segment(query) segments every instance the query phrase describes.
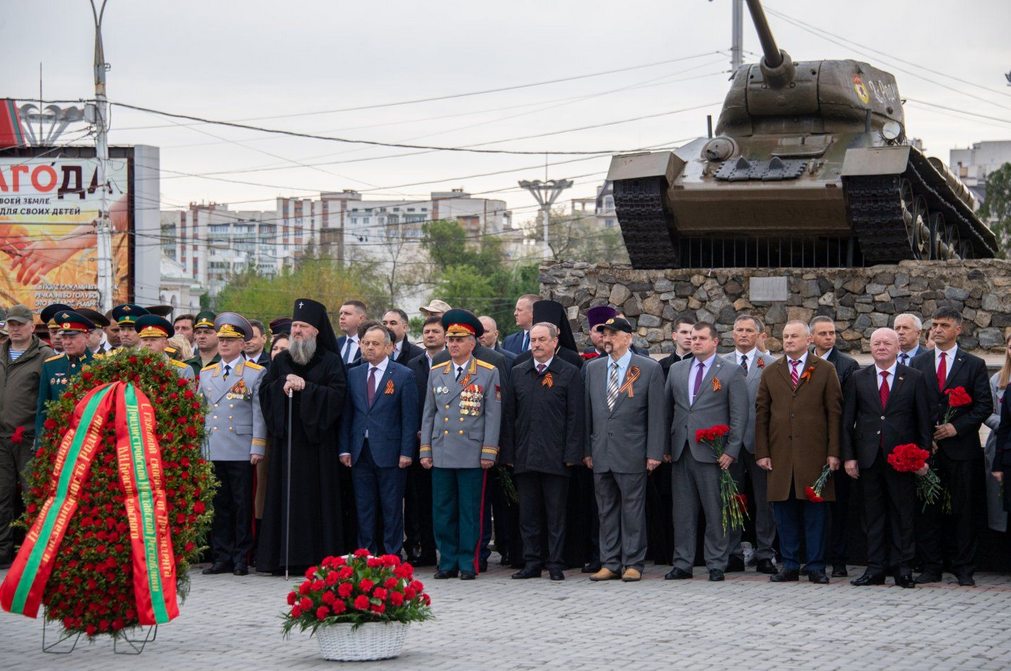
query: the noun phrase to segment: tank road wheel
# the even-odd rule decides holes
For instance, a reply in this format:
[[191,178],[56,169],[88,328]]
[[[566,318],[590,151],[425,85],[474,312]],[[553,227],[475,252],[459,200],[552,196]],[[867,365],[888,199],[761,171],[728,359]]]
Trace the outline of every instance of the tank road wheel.
[[945,223],[943,214],[939,212],[935,212],[930,214],[929,220],[930,260],[936,260],[943,259],[942,252],[942,242],[941,237],[945,229]]
[[912,221],[907,230],[910,236],[910,242],[914,258],[921,260],[926,260],[930,258],[930,215],[926,200],[923,196],[915,196],[914,203]]
[[904,227],[911,245],[913,228],[912,224],[915,216],[915,195],[913,191],[911,182],[907,179],[902,179],[900,185],[900,204],[902,212],[902,218]]
[[953,224],[948,224],[945,229],[944,242],[947,248],[946,260],[953,260],[961,258],[959,254],[961,243],[961,238],[957,226]]
[[959,255],[961,259],[969,259],[973,258],[973,249],[971,243],[967,240],[962,240],[960,244]]

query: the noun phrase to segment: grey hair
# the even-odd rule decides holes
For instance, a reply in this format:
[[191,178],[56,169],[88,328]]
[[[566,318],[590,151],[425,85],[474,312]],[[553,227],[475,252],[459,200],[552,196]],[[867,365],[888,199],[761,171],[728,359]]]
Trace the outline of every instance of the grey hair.
[[531,331],[535,327],[542,327],[546,328],[549,332],[551,339],[557,339],[559,335],[558,327],[554,324],[549,322],[538,322],[531,327]]
[[742,321],[749,320],[753,321],[755,325],[758,332],[763,333],[765,332],[765,328],[764,324],[761,319],[753,315],[749,314],[740,314],[735,319],[734,323],[735,327],[737,323]]
[[906,317],[912,319],[914,325],[916,329],[922,331],[923,327],[922,320],[916,315],[909,313],[904,313],[896,316],[893,322],[893,325],[900,318]]
[[805,322],[801,320],[790,320],[784,325],[786,326],[795,325],[799,325],[803,327],[805,332],[807,336],[811,336],[811,329],[809,325]]
[[384,344],[392,344],[391,331],[386,327],[380,324],[378,325],[372,326],[366,330],[365,334],[374,331],[381,331],[383,335]]

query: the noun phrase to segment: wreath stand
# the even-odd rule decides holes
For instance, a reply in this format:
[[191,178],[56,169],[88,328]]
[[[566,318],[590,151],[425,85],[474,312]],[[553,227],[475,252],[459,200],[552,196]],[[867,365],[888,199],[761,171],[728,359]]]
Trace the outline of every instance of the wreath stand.
[[[71,654],[75,650],[82,632],[68,632],[61,627],[57,640],[52,641],[52,633],[49,638],[51,642],[47,643],[47,633],[49,629],[49,620],[43,617],[42,651],[47,654],[66,655]],[[143,637],[132,638],[126,635],[113,639],[113,653],[119,655],[141,655],[148,643],[153,643],[157,637],[158,624],[141,629]],[[124,645],[120,646],[121,641]]]

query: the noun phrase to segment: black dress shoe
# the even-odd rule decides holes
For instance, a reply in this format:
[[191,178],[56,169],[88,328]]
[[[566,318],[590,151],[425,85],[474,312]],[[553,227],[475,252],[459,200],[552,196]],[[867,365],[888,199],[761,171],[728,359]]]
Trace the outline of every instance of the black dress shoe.
[[477,576],[475,572],[469,571],[462,571],[460,574],[460,580],[475,580]]
[[528,579],[541,577],[542,570],[538,568],[528,566],[523,568],[522,570],[512,575],[512,579]]
[[234,569],[233,574],[237,576],[243,576],[248,575],[249,571],[247,566],[244,564],[236,564]]
[[846,565],[842,564],[835,564],[832,569],[831,576],[834,577],[848,577],[848,573]]
[[[720,582],[725,580],[725,576],[723,571],[719,569],[709,569],[709,582]],[[741,570],[743,571],[743,566]]]
[[976,585],[974,578],[970,575],[962,575],[957,577],[958,582],[959,586],[972,587]]
[[684,570],[678,567],[673,567],[664,577],[665,580],[689,580],[693,578],[692,572]]
[[592,574],[600,571],[603,565],[597,560],[586,563],[581,570],[582,573],[588,573]]
[[202,575],[214,575],[232,572],[233,568],[232,564],[223,562],[217,562],[210,567],[202,571]]
[[420,567],[437,566],[437,558],[434,554],[432,555],[428,555],[422,554],[418,559],[413,562],[411,562],[414,567]]
[[439,569],[434,575],[434,579],[441,580],[453,578],[456,578],[459,574],[457,570],[445,570]]
[[510,565],[511,561],[510,560],[510,556],[507,554],[504,554],[500,555],[500,565],[505,566],[506,566]]
[[915,588],[916,584],[911,575],[907,574],[903,575],[897,575],[894,580],[896,586],[903,588]]
[[774,575],[770,576],[770,581],[780,583],[785,582],[798,581],[800,573],[798,569],[789,569],[783,566],[779,572]]
[[416,566],[420,565],[421,556],[417,554],[407,554],[406,562]]
[[488,570],[488,563],[487,559],[480,559],[478,565],[478,571],[481,573],[486,573]]
[[811,583],[818,584],[829,584],[829,578],[823,569],[809,569],[808,574],[808,578]]
[[727,573],[740,572],[745,572],[745,564],[742,557],[731,555],[728,561],[726,571]]
[[915,578],[915,584],[927,584],[941,581],[941,575],[931,572],[925,571]]
[[863,575],[851,581],[851,585],[858,586],[883,585],[885,584],[885,579],[883,575],[875,575],[865,572]]
[[762,559],[758,560],[756,568],[757,572],[770,575],[776,574],[778,570],[771,559]]
[[565,576],[561,568],[550,568],[549,573],[550,580],[555,581],[561,581],[565,579]]

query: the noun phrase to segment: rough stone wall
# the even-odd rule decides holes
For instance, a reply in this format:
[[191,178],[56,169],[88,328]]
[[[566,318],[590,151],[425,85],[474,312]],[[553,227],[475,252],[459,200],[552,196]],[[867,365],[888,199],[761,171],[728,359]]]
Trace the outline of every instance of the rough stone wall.
[[[1011,326],[1011,262],[993,259],[958,262],[903,261],[899,264],[847,269],[799,269],[634,270],[628,265],[561,263],[541,268],[541,295],[565,306],[580,346],[590,346],[585,312],[588,308],[607,304],[623,311],[636,329],[635,342],[655,353],[674,349],[670,338],[673,320],[682,313],[717,324],[723,348],[733,347],[731,328],[738,313],[751,313],[764,321],[770,333],[769,350],[781,351],[780,339],[785,322],[796,318],[805,321],[822,314],[836,320],[839,350],[869,352],[869,336],[878,327],[891,326],[894,316],[906,312],[917,314],[928,327],[930,316],[938,306],[951,305],[962,311],[965,318],[961,343],[964,348],[1002,352],[1005,334]],[[774,302],[752,301],[751,278],[787,278],[787,300]]]

